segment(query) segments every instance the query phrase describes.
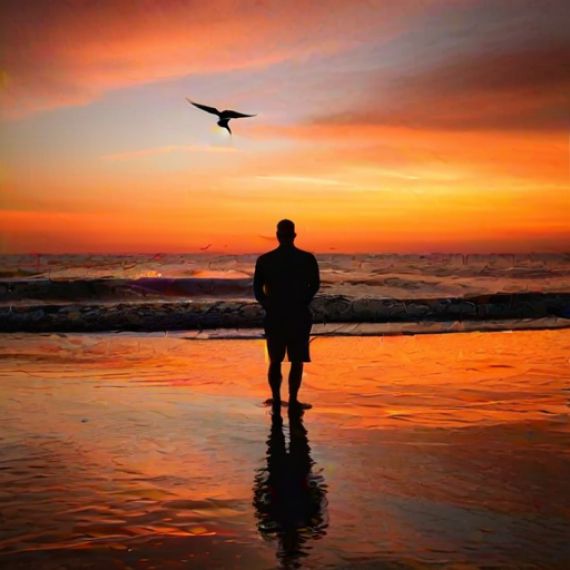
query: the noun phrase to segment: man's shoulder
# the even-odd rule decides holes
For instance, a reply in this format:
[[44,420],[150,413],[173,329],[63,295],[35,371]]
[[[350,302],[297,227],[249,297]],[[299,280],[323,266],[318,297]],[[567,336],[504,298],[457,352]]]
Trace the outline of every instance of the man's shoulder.
[[306,261],[316,261],[316,258],[314,254],[310,252],[297,248],[296,249],[296,250],[300,256],[301,255]]
[[277,253],[278,249],[274,249],[270,251],[260,255],[257,259],[256,262],[258,264],[263,263],[269,261],[275,257]]

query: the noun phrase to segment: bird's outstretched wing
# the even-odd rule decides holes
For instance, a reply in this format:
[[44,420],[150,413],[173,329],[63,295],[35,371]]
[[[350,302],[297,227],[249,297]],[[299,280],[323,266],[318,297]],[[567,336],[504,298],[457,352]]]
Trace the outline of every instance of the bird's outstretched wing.
[[206,112],[220,116],[220,113],[216,108],[196,103],[187,98],[187,101],[193,105],[194,106]]
[[230,110],[225,110],[221,112],[221,116],[225,118],[231,119],[234,118],[240,118],[253,117],[257,115],[252,114],[246,114],[240,113],[236,111]]

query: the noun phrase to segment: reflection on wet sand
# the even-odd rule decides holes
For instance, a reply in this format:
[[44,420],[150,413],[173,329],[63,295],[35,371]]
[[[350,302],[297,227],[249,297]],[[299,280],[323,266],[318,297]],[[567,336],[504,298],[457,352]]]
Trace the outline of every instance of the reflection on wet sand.
[[300,566],[302,558],[308,556],[311,541],[325,536],[328,525],[326,489],[323,475],[314,469],[314,462],[311,457],[307,431],[303,423],[302,410],[289,407],[289,419],[290,441],[288,451],[283,428],[283,422],[280,406],[272,411],[270,432],[267,442],[266,466],[258,470],[255,477],[253,502],[256,512],[258,530],[265,539],[277,539],[277,557],[284,568],[296,568]]
[[371,569],[570,568],[570,494],[567,481],[570,470],[570,409],[568,405],[570,334],[569,330],[383,337],[319,338],[313,344],[314,361],[307,369],[302,396],[314,406],[302,418],[288,417],[286,408],[271,421],[261,402],[268,396],[262,340],[187,341],[182,335],[0,335],[0,568],[181,569],[266,570],[278,567]]

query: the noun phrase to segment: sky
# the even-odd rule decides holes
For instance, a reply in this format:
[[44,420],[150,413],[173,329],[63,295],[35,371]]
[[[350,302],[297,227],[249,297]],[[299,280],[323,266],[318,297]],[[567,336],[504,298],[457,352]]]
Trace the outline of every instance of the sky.
[[[208,245],[218,252],[259,252],[273,247],[276,221],[288,217],[296,222],[299,247],[317,252],[570,252],[569,115],[570,71],[570,3],[560,0],[404,0],[251,1],[21,0],[1,3],[0,26],[0,253],[194,252]],[[233,137],[215,125],[215,117],[190,106],[186,98],[208,105],[257,115],[232,121]]]

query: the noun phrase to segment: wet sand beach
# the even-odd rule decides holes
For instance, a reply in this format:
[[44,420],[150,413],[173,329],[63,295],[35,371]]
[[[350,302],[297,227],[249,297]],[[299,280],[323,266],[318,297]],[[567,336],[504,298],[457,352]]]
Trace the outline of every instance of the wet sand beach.
[[200,340],[179,334],[0,334],[0,568],[502,568],[566,568],[570,560],[570,491],[567,483],[570,470],[570,330],[555,330],[382,337],[317,337],[311,344],[313,363],[307,366],[301,397],[314,405],[301,418],[289,417],[285,407],[277,418],[261,403],[267,396],[263,340]]

